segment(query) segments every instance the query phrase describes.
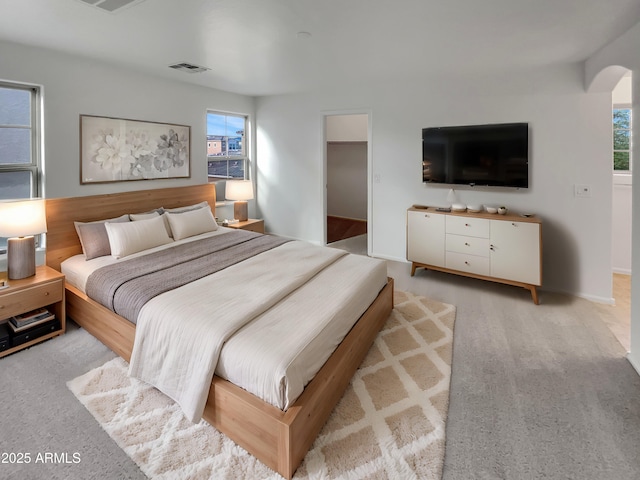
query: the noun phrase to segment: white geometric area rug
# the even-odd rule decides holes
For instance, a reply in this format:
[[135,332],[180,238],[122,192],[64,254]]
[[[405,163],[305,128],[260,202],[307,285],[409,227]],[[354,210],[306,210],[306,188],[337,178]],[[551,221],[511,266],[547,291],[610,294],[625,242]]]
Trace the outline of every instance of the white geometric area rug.
[[[294,478],[365,479],[392,478],[440,479],[443,469],[446,419],[448,409],[455,307],[396,290],[394,310],[345,393],[295,474]],[[127,376],[128,365],[119,357],[67,383],[70,389],[120,447],[127,453],[148,477],[155,479],[277,479],[282,478],[204,421],[195,425],[186,420],[175,403],[154,388]]]

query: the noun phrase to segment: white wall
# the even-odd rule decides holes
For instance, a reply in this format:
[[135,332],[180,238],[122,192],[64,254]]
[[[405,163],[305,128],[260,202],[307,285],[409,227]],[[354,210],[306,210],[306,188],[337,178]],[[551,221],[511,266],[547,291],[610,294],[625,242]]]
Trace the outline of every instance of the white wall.
[[[211,109],[246,114],[254,118],[254,98],[165,80],[117,68],[90,60],[0,41],[0,79],[42,85],[44,96],[44,123],[45,195],[50,198],[72,196],[80,196],[123,191],[207,183],[206,143],[206,109]],[[84,114],[191,125],[191,178],[178,180],[159,180],[87,185],[80,185],[79,162],[79,114]],[[255,142],[251,141],[253,155],[255,159]]]
[[612,101],[613,105],[632,105],[632,76],[630,75],[622,77],[612,92]]
[[[636,54],[640,49],[640,22],[613,41],[604,47],[589,58],[585,64],[585,86],[590,87],[592,83],[608,85],[611,90],[616,84],[610,85],[611,77],[610,73],[614,74],[623,67],[632,71],[632,92],[640,92],[640,57]],[[632,276],[631,293],[631,331],[629,360],[640,374],[640,283],[636,276]],[[640,208],[640,182],[635,181],[632,190],[632,236],[635,241],[632,247],[632,271],[640,272]],[[632,149],[634,158],[640,158],[640,143],[638,139],[640,132],[636,121],[633,131]],[[635,112],[640,111],[640,94],[632,95],[633,99],[632,106]]]
[[[504,204],[516,211],[537,213],[542,217],[544,246],[543,289],[563,291],[606,302],[611,302],[611,172],[609,160],[611,140],[611,93],[586,94],[583,85],[583,70],[579,64],[555,68],[472,78],[412,79],[400,78],[394,83],[359,85],[293,95],[258,98],[256,102],[258,163],[259,208],[274,233],[321,243],[323,235],[323,111],[370,109],[372,125],[372,183],[371,254],[397,260],[405,260],[405,211],[413,203],[443,205],[449,188],[423,185],[421,178],[421,128],[431,126],[529,121],[531,145],[530,189],[526,190],[457,189],[461,202]],[[574,184],[589,184],[593,190],[591,198],[574,198]],[[288,188],[271,188],[279,183]]]
[[329,142],[366,142],[368,139],[368,114],[352,114],[350,115],[328,115],[326,118],[326,140]]

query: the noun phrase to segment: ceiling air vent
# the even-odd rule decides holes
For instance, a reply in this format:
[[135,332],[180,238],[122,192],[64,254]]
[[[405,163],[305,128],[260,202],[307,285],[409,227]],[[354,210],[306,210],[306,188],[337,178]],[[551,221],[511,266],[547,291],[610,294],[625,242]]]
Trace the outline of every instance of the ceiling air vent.
[[114,13],[120,10],[140,3],[145,0],[79,0],[84,3],[91,5],[100,9],[107,12]]
[[198,73],[210,70],[209,68],[185,62],[169,65],[170,68],[180,71],[188,73]]

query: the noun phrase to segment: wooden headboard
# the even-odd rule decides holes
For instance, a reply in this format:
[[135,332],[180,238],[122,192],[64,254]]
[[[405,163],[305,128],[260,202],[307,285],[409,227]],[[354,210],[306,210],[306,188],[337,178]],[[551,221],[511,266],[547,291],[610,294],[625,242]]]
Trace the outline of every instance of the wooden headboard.
[[74,221],[84,222],[116,217],[128,213],[139,213],[161,207],[170,208],[185,206],[207,201],[215,215],[215,184],[204,184],[192,186],[157,189],[90,196],[64,198],[46,199],[47,230],[46,239],[46,264],[59,271],[61,262],[74,255],[82,253],[81,245],[74,226]]

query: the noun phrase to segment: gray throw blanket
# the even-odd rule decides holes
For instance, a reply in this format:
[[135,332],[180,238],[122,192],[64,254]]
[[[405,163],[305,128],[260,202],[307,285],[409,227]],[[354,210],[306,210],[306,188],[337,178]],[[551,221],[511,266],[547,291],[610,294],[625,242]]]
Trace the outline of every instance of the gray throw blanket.
[[131,322],[136,323],[140,311],[146,302],[158,295],[209,275],[248,258],[281,245],[290,240],[248,231],[238,230],[228,233],[181,244],[149,254],[124,260],[98,269],[89,276],[85,289],[88,296]]

